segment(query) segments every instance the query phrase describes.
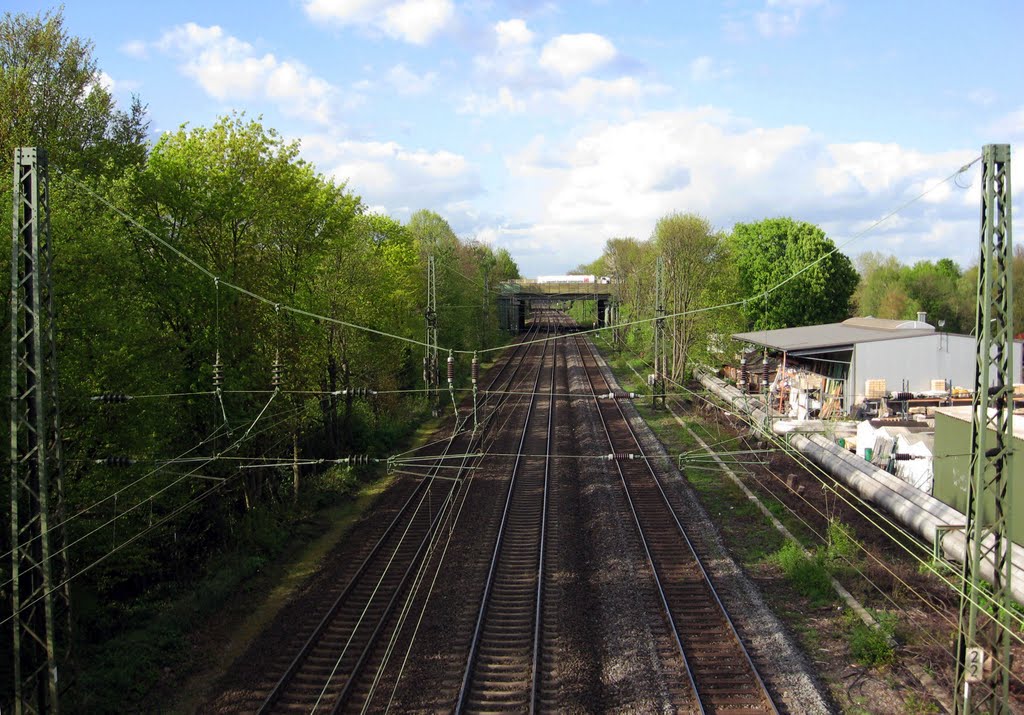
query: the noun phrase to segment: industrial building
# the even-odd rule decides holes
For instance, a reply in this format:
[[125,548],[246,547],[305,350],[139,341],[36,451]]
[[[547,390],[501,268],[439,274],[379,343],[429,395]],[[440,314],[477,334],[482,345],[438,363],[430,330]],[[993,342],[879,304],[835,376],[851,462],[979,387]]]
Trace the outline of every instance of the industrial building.
[[[851,318],[839,323],[733,334],[734,339],[780,354],[778,376],[794,371],[822,378],[825,392],[820,398],[825,401],[831,396],[841,402],[837,411],[852,413],[865,399],[882,398],[891,393],[912,393],[916,395],[949,394],[960,388],[971,392],[974,386],[976,359],[976,337],[943,332],[927,322],[925,313],[919,313],[917,320],[904,321],[862,317]],[[1013,383],[1021,382],[1022,341],[1014,341]]]

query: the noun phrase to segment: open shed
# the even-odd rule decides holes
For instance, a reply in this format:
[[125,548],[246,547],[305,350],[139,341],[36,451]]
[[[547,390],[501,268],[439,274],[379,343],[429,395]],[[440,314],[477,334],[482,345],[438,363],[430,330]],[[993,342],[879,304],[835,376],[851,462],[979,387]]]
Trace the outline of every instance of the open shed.
[[[969,390],[974,388],[976,339],[972,336],[940,332],[926,322],[925,314],[919,314],[918,320],[908,321],[889,320],[870,317],[852,318],[839,323],[734,334],[733,338],[781,353],[784,360],[792,360],[811,371],[842,382],[843,409],[849,411],[868,397],[879,396],[868,393],[869,380],[873,389],[879,389],[884,380],[884,389],[893,392],[905,391],[919,393],[932,390],[936,380]],[[1013,382],[1020,383],[1022,342],[1014,341]]]

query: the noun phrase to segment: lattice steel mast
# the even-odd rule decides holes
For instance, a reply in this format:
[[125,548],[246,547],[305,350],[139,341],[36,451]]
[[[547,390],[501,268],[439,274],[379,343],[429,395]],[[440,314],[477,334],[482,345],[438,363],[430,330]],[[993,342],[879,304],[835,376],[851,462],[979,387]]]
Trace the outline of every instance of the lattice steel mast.
[[[971,475],[968,492],[965,558],[962,571],[962,590],[956,654],[956,690],[954,694],[956,713],[1009,713],[1011,623],[1010,619],[1011,531],[1010,515],[1013,445],[1013,305],[1010,166],[1010,145],[986,145],[983,150],[981,233],[981,256],[978,279],[976,378],[972,420]],[[987,561],[992,568],[991,602],[983,589],[982,565]]]
[[654,334],[654,377],[652,386],[652,405],[656,408],[665,408],[665,385],[667,361],[666,355],[665,314],[664,258],[660,255],[657,260],[655,294],[655,312],[656,316]]
[[428,393],[428,400],[431,406],[432,413],[435,417],[440,414],[439,397],[437,309],[436,298],[436,274],[434,257],[432,253],[428,258],[427,273],[427,305],[425,313],[426,321],[426,346],[424,360],[424,380]]
[[35,148],[15,149],[14,164],[11,282],[10,425],[13,652],[14,659],[15,713],[55,713],[59,711],[57,611],[66,605],[66,590],[58,588],[62,558],[52,559],[60,541],[49,527],[50,520],[61,513],[61,461],[50,264],[47,154]]

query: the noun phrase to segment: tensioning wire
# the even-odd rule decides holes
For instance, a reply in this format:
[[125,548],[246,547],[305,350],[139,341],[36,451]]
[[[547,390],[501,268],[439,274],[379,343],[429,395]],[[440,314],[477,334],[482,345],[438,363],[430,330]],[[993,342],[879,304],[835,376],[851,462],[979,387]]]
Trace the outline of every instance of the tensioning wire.
[[[955,593],[964,598],[970,598],[964,591],[932,567],[930,563],[926,562],[894,538],[890,532],[883,528],[866,514],[855,504],[851,502],[833,486],[829,486],[806,465],[802,454],[796,452],[787,444],[781,451],[786,454],[826,488],[834,493],[863,518],[887,537],[906,551],[910,557],[931,571]],[[852,493],[846,485],[834,479],[834,481],[864,505],[869,513],[876,514],[897,531],[917,543],[917,539],[897,525],[889,521],[887,517],[857,495]],[[902,579],[897,575],[878,557],[858,541],[854,540],[860,549],[896,579],[904,583]],[[823,536],[814,529],[784,502],[778,501],[820,539],[824,540]],[[796,493],[799,498],[803,501],[822,518],[827,520],[828,516],[814,505],[803,495]],[[719,407],[716,403],[706,397],[695,392],[691,391],[697,397],[714,406]],[[925,599],[919,597],[941,617],[946,618],[937,608]],[[1010,611],[1009,615],[1023,625],[1024,619]],[[784,482],[769,468],[767,470],[774,478],[785,486]],[[694,466],[695,469],[713,471],[712,467]],[[669,378],[665,378],[685,390],[689,389]],[[753,424],[741,414],[741,419],[749,425]],[[907,583],[907,588],[917,595],[915,590]],[[1013,637],[1022,642],[1021,637],[1013,633]],[[750,463],[740,462],[745,468]],[[859,573],[866,578],[864,574],[857,569]],[[630,366],[637,375],[636,371]]]
[[[849,486],[828,474],[835,484],[829,485],[819,474],[825,474],[820,468],[807,461],[806,457],[776,435],[772,434],[770,438],[777,443],[781,442],[780,447],[784,453],[788,455],[804,470],[890,540],[920,565],[928,569],[957,595],[969,600],[974,601],[962,588],[940,572],[902,541],[895,538],[893,531],[918,546],[922,553],[930,553],[930,549],[917,537],[899,524],[893,521],[891,517],[851,490]],[[982,593],[992,607],[1005,611],[1010,618],[1024,626],[1024,616],[1017,615],[1014,611],[994,602],[989,595]],[[738,415],[747,425],[756,426],[744,415]],[[1024,637],[1011,633],[1013,638],[1024,644]],[[716,404],[704,396],[692,393],[710,404]],[[669,378],[665,378],[685,390],[685,386]],[[976,602],[979,607],[984,607],[984,604]],[[881,525],[886,524],[892,532]]]
[[[91,188],[68,173],[62,172],[58,167],[57,172],[113,211],[178,257],[215,282],[269,306],[278,311],[282,310],[316,320],[330,323],[424,347],[431,347],[425,342],[412,338],[395,334],[320,314],[273,300],[222,278],[151,230],[134,217]],[[475,351],[455,350],[462,354],[470,354]]]
[[[114,498],[164,469],[164,467],[172,462],[168,462],[149,471],[140,477],[86,507],[79,509],[76,513],[53,525],[49,526],[49,530],[56,529],[64,526],[95,508]],[[225,425],[221,425],[203,440],[191,447],[179,456],[183,457],[219,436]],[[37,539],[41,538],[41,534],[38,534],[19,544],[19,546],[27,546]],[[0,556],[4,560],[13,553],[12,549]]]
[[[84,183],[57,168],[57,172],[166,248],[209,278],[253,299],[279,310],[283,310],[312,319],[326,322],[428,348],[433,347],[418,339],[397,335],[373,328],[326,316],[273,300],[221,278],[147,227],[135,218]],[[765,298],[800,275],[853,242],[863,237],[888,220],[941,186],[959,176],[980,160],[978,156],[942,180],[929,187],[828,252],[752,298],[661,316],[665,318],[675,318],[738,306],[752,299]],[[573,333],[578,335],[655,322],[659,317],[651,317]],[[458,354],[482,354],[506,349],[512,345],[530,343],[510,343],[500,346],[475,350],[454,349],[449,351]],[[568,337],[564,334],[534,340],[533,342],[545,342]]]
[[[750,301],[762,298],[766,299],[774,292],[850,244],[862,238],[890,219],[943,185],[954,179],[982,159],[980,155],[942,180],[935,183],[914,197],[905,202],[848,239],[838,244],[831,250],[791,274],[776,284],[749,298],[732,302],[664,315],[660,319],[667,319],[699,314],[738,306]],[[586,335],[624,327],[629,327],[658,321],[659,317],[650,317],[621,323],[611,326],[606,326],[550,337],[537,339],[533,342],[542,342],[561,339],[574,335]],[[483,353],[503,349],[508,346],[491,347],[477,351]]]
[[[21,610],[27,609],[48,595],[63,587],[73,579],[90,570],[123,548],[137,540],[150,531],[156,528],[188,507],[204,498],[227,483],[226,481],[216,483],[206,491],[170,512],[152,525],[138,532],[75,573],[69,576],[60,583],[23,606]],[[66,544],[48,556],[44,561],[52,559],[138,508],[160,494],[198,472],[204,465],[200,465],[116,516],[70,543]],[[239,447],[265,412],[266,406],[243,436],[225,449],[230,450]],[[18,614],[15,613],[0,621],[0,625],[6,624]],[[217,461],[218,456],[212,456],[207,462]],[[0,588],[12,583],[12,579],[8,579]],[[237,471],[234,477],[242,473]]]

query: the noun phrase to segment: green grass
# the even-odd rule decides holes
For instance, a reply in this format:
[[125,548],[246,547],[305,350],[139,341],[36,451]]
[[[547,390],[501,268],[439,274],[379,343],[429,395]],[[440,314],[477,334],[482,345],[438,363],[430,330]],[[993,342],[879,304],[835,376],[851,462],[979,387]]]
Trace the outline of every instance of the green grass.
[[826,605],[835,601],[836,595],[831,583],[829,572],[819,556],[808,556],[799,546],[792,542],[787,542],[770,557],[780,568],[797,591],[809,600],[810,604],[815,607]]
[[897,621],[894,614],[883,612],[873,612],[878,627],[867,626],[854,612],[850,611],[846,613],[850,655],[856,662],[869,667],[883,667],[895,663],[896,653],[892,640]]

